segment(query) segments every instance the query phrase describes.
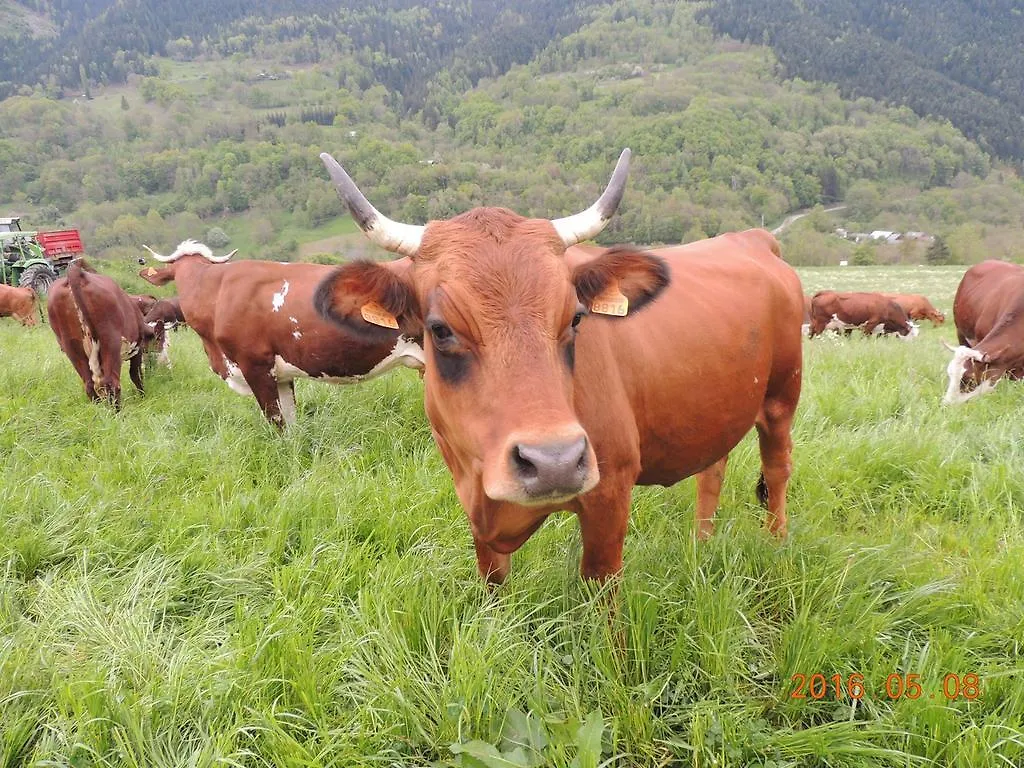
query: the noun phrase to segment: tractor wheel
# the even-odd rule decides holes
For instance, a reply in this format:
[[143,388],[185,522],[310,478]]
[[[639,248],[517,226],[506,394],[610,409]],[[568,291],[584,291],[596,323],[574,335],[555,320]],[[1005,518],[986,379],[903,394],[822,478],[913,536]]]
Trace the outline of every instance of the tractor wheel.
[[23,287],[31,287],[38,296],[42,296],[46,295],[50,286],[57,278],[55,271],[48,264],[36,264],[28,267],[23,271],[20,277],[19,285]]

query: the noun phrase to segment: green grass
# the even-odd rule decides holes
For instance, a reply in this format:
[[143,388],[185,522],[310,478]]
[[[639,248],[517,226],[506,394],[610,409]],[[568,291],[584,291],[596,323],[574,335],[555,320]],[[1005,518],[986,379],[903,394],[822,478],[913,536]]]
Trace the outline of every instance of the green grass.
[[[938,342],[953,330],[925,328],[917,341],[819,338],[805,345],[806,383],[796,428],[790,539],[779,545],[764,534],[753,491],[758,466],[755,441],[747,438],[732,455],[714,539],[698,546],[692,539],[693,482],[636,491],[618,596],[587,587],[576,575],[580,547],[574,519],[555,516],[514,556],[512,577],[491,595],[477,577],[469,530],[422,413],[419,378],[407,370],[355,388],[299,382],[299,423],[282,438],[265,424],[252,400],[234,395],[209,371],[195,335],[183,331],[172,338],[173,369],[150,373],[145,398],[127,388],[122,414],[87,403],[80,383],[46,327],[28,331],[5,319],[0,322],[0,457],[0,765],[294,766],[410,765],[865,766],[1010,766],[1024,764],[1024,575],[1024,425],[1019,417],[1024,390],[1011,383],[961,408],[941,408],[946,356]],[[919,291],[918,274],[946,309],[962,270],[846,269],[805,271],[807,289],[868,286]],[[793,674],[863,674],[868,695],[860,702],[790,698]],[[948,673],[979,675],[982,697],[946,701],[941,684]],[[891,700],[885,694],[886,677],[919,674],[922,698]]]

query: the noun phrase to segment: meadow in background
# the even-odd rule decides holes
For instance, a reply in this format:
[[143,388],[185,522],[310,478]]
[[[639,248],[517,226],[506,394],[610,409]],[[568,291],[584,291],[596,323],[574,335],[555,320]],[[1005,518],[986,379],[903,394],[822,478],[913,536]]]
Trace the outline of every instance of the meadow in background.
[[[0,457],[0,764],[204,766],[368,765],[559,766],[1011,766],[1023,762],[1024,524],[1022,385],[1003,381],[993,393],[959,408],[940,407],[948,355],[938,341],[954,341],[950,303],[964,268],[802,268],[806,293],[825,288],[924,292],[950,319],[938,330],[925,323],[916,341],[829,337],[805,342],[805,388],[796,420],[789,540],[779,545],[764,534],[754,492],[759,459],[752,435],[732,453],[714,539],[698,546],[692,539],[694,483],[636,490],[613,629],[603,608],[608,595],[579,581],[577,522],[566,514],[553,517],[513,559],[513,575],[492,595],[477,576],[469,529],[423,414],[420,378],[404,370],[353,388],[298,382],[299,422],[279,437],[250,399],[236,396],[210,371],[198,340],[189,330],[172,335],[172,370],[147,371],[145,398],[127,389],[122,414],[89,403],[50,331],[0,320]],[[793,675],[864,675],[864,700],[792,699]],[[979,675],[981,698],[946,700],[942,681],[947,674]],[[890,674],[919,675],[922,697],[889,699],[884,684]]]

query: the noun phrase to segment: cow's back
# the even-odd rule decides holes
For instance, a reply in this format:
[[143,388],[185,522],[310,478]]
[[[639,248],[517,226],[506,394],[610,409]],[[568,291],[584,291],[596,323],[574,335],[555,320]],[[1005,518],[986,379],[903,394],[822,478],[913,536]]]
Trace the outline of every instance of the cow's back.
[[800,376],[803,296],[798,275],[779,256],[770,233],[755,230],[652,251],[667,260],[672,280],[659,299],[626,318],[587,317],[577,340],[576,399],[581,422],[595,444],[599,462],[628,460],[629,453],[640,451],[642,470],[639,483],[670,484],[699,471],[721,458],[749,431],[767,396],[776,393]]
[[954,321],[961,343],[973,346],[987,336],[1012,311],[1024,316],[1024,267],[1006,262],[990,260],[971,266],[965,273],[958,287],[953,304]]

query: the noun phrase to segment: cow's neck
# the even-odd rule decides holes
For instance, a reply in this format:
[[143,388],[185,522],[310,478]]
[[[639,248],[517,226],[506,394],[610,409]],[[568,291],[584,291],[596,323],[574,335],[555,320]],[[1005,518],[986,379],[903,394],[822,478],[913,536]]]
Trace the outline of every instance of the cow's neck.
[[174,280],[177,286],[179,298],[188,301],[200,288],[200,282],[205,272],[215,265],[201,256],[193,255],[188,255],[181,258],[176,264],[174,276]]

